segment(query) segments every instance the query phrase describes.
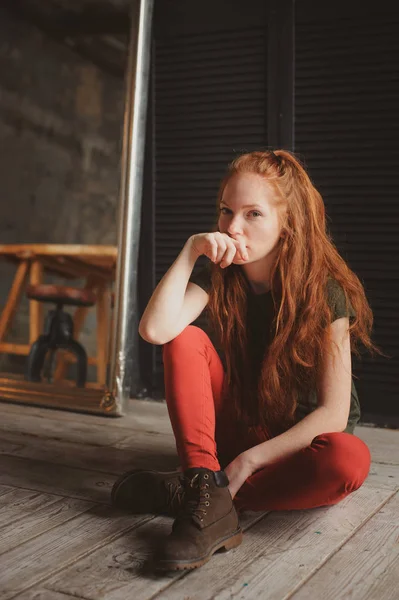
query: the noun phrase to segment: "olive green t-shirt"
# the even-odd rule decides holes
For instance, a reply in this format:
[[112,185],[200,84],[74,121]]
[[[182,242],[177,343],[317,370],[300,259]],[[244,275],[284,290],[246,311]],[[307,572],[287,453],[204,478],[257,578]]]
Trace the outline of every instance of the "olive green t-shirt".
[[[271,327],[275,311],[271,291],[256,295],[249,287],[247,301],[247,326],[249,350],[253,367],[253,375],[257,377],[266,350],[272,341]],[[327,287],[328,301],[333,313],[332,322],[341,317],[347,316],[351,318],[357,316],[350,303],[346,311],[345,296],[342,287],[336,280],[329,277]],[[361,416],[359,400],[356,388],[352,377],[350,412],[345,432],[352,433]],[[309,392],[308,397],[299,399],[296,411],[296,423],[303,418],[318,406],[317,394],[315,390]],[[195,275],[191,275],[189,281],[198,285],[208,293],[211,285],[211,263],[209,262]],[[224,351],[218,344],[214,333],[207,322],[206,332],[212,341],[226,371],[226,361]]]

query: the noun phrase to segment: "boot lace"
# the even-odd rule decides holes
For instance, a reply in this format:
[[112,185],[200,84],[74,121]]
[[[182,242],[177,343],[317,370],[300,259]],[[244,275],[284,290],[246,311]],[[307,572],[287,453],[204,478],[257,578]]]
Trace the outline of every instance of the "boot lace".
[[178,483],[171,481],[165,482],[166,498],[166,506],[172,514],[178,512],[182,506],[184,501],[185,495],[185,491],[183,485],[182,477],[178,477]]
[[209,487],[209,484],[206,480],[210,479],[208,474],[204,474],[200,480],[198,472],[191,479],[184,477],[185,497],[184,502],[178,514],[176,521],[182,521],[188,519],[192,519],[199,527],[207,512],[207,508],[210,504],[209,500],[210,496],[208,491]]

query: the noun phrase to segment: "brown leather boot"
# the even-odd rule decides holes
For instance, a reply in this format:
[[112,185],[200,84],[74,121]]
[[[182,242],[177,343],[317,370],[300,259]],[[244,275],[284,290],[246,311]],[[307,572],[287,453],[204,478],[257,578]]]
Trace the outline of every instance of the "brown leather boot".
[[182,485],[183,474],[179,471],[167,472],[160,472],[151,470],[135,469],[121,475],[113,486],[111,493],[111,502],[115,507],[127,510],[135,514],[150,513],[172,516],[176,516],[183,504],[184,496],[184,489]]
[[199,567],[206,563],[217,550],[223,548],[229,550],[242,543],[242,533],[237,515],[228,486],[229,480],[224,470],[214,471],[204,468],[192,468],[185,471],[183,481],[185,492],[184,504],[173,524],[171,533],[167,538],[162,548],[155,557],[155,568],[162,570],[181,570]]

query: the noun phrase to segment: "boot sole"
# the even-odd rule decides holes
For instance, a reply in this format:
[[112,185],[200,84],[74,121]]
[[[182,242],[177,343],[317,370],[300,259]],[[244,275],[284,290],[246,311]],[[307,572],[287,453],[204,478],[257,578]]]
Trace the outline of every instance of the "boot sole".
[[227,551],[239,546],[242,542],[243,534],[240,527],[233,536],[218,542],[209,552],[208,554],[193,561],[176,561],[158,560],[156,563],[156,570],[188,570],[200,567],[210,560],[210,559],[214,553],[222,548]]
[[179,472],[175,471],[165,472],[161,472],[149,469],[136,469],[123,473],[115,482],[111,490],[111,502],[114,506],[116,504],[115,499],[121,484],[125,481],[127,477],[137,474],[145,472],[159,474],[167,475],[171,475]]

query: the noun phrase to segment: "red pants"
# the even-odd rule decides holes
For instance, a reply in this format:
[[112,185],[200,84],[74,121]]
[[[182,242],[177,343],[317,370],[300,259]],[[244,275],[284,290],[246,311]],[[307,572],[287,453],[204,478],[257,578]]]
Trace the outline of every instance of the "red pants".
[[[190,325],[174,339],[163,346],[163,356],[166,400],[182,470],[192,467],[205,467],[215,471],[225,468],[234,458],[247,449],[269,439],[260,428],[248,428],[231,416],[227,397],[224,390],[225,375],[222,363],[209,337],[202,329]],[[317,435],[309,446],[291,456],[259,470],[247,479],[234,498],[234,503],[238,511],[291,510],[304,509],[335,504],[360,487],[369,473],[371,458],[367,445],[360,439],[352,434],[340,432]]]

